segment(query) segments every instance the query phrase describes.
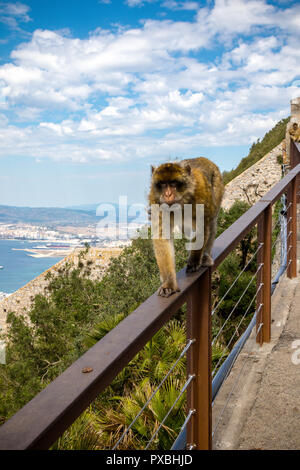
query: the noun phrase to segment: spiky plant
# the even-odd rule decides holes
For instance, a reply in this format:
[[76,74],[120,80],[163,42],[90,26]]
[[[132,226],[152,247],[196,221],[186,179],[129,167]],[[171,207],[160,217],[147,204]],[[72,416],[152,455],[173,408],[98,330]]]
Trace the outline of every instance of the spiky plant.
[[[149,447],[151,449],[170,449],[177,435],[184,420],[184,410],[185,394],[182,394],[165,421],[161,426],[161,424],[177,398],[184,381],[183,376],[181,379],[169,377],[152,399],[147,407],[133,425],[118,446],[118,450],[125,449],[144,449],[152,437],[155,436]],[[99,427],[104,448],[112,448],[118,441],[124,432],[134,420],[144,405],[149,399],[156,387],[151,384],[149,378],[145,378],[138,384],[133,389],[130,396],[114,397],[119,401],[117,409],[111,409],[100,412],[98,417]]]
[[58,440],[51,448],[53,450],[95,450],[100,449],[100,437],[99,433],[95,428],[93,424],[95,420],[95,416],[93,415],[91,407],[83,413],[68,429]]

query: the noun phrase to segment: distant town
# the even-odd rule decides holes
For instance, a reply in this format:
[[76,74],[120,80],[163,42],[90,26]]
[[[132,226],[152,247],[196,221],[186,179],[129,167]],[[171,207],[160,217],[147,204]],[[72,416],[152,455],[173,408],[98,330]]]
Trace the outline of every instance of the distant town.
[[[62,241],[72,242],[77,241],[86,241],[86,235],[82,233],[78,230],[78,234],[67,233],[67,231],[56,230],[50,229],[44,226],[24,224],[0,224],[0,239],[8,239],[31,240],[37,240]],[[93,237],[90,237],[89,240],[91,242]]]
[[[15,250],[25,250],[30,257],[65,257],[76,248],[83,246],[87,243],[91,246],[102,248],[121,248],[131,243],[131,239],[145,224],[140,220],[138,224],[131,220],[129,224],[120,222],[118,218],[113,219],[97,217],[94,211],[63,208],[36,208],[9,206],[0,205],[0,240],[40,241],[38,246],[11,248]],[[116,208],[118,214],[118,208],[115,204]]]
[[95,225],[81,226],[65,226],[54,229],[49,228],[43,225],[35,225],[18,223],[16,224],[0,224],[0,239],[22,240],[48,242],[45,247],[37,247],[32,250],[25,250],[32,252],[32,256],[36,255],[43,256],[65,256],[76,247],[83,246],[87,243],[91,246],[106,247],[122,247],[128,245],[133,234],[142,227],[142,223],[131,226],[131,231],[129,232],[127,226],[118,223],[113,226],[100,228]]

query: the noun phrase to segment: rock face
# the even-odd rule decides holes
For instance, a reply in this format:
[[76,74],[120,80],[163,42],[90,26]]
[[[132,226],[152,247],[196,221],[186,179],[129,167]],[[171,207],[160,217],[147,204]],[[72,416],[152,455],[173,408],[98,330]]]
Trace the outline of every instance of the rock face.
[[285,142],[284,140],[260,160],[242,173],[227,184],[225,188],[225,192],[222,203],[222,207],[228,210],[236,200],[241,200],[253,205],[281,179],[282,173],[281,165],[278,161],[278,157],[282,158],[285,150]]
[[67,263],[73,263],[76,265],[80,260],[89,271],[88,277],[93,280],[100,280],[109,264],[110,258],[118,256],[122,250],[121,248],[105,249],[107,248],[90,248],[88,253],[84,254],[82,258],[79,258],[80,252],[85,251],[80,249],[76,249],[66,257],[18,290],[4,299],[0,300],[0,328],[5,331],[7,313],[11,311],[21,314],[25,314],[30,308],[35,295],[40,294],[44,294],[48,283],[46,276],[48,272],[55,274]]

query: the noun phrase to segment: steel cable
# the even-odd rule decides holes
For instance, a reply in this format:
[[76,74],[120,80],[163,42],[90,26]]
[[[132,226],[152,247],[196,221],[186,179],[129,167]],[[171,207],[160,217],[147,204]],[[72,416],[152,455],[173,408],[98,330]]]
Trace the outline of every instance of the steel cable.
[[190,347],[195,341],[195,339],[190,339],[184,348],[176,361],[173,365],[160,383],[151,395],[150,397],[139,412],[134,419],[126,429],[115,445],[112,450],[116,449],[120,443],[128,433],[131,428],[137,420],[148,405],[152,399],[164,383],[176,366],[180,360],[186,353]]
[[176,399],[173,404],[170,408],[168,412],[165,416],[163,420],[161,422],[158,428],[153,435],[145,448],[145,450],[147,450],[154,439],[165,422],[168,417],[175,406],[179,399],[185,391],[186,390],[188,386],[195,377],[195,375],[190,375],[186,382],[185,383]]
[[227,295],[240,277],[254,258],[263,245],[263,243],[260,243],[257,249],[250,259],[236,278],[233,282],[229,288],[218,303],[216,307],[212,310],[212,315],[214,315],[214,314]]
[[[237,331],[238,329],[241,324],[243,320],[247,314],[257,295],[263,285],[263,283],[261,283],[254,296],[247,308],[238,325],[236,328]],[[236,335],[236,330],[235,332],[231,337],[229,341],[226,346],[225,345],[224,351],[219,360],[212,373],[212,376],[214,376],[217,369],[221,361],[224,356],[226,350],[230,345],[233,339]],[[263,304],[260,304],[256,313],[256,314],[259,313]]]
[[247,291],[253,280],[256,276],[260,269],[262,268],[263,264],[261,262],[257,270],[254,274],[244,290],[238,301],[237,301],[235,305],[228,316],[220,329],[215,337],[212,342],[212,347],[223,330],[225,326],[229,320],[233,313],[235,311],[241,300]]

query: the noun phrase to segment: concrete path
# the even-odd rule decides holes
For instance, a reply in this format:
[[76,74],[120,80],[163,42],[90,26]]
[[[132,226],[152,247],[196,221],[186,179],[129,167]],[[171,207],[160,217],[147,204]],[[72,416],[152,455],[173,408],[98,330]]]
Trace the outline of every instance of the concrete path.
[[300,449],[300,273],[297,279],[290,280],[283,276],[272,297],[272,342],[259,347],[256,343],[254,330],[236,362],[235,366],[224,384],[217,397],[213,409],[213,430],[215,429],[213,443],[214,449]]

